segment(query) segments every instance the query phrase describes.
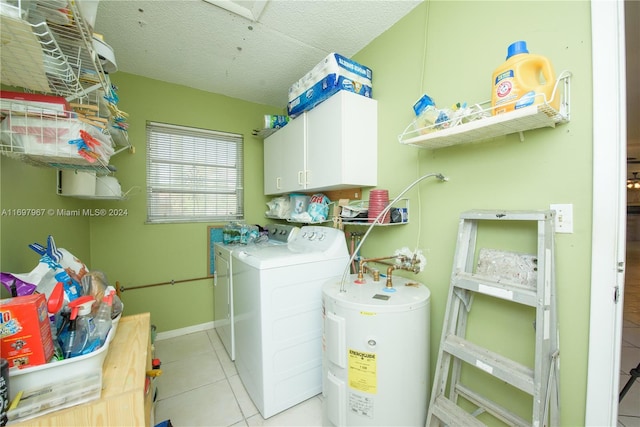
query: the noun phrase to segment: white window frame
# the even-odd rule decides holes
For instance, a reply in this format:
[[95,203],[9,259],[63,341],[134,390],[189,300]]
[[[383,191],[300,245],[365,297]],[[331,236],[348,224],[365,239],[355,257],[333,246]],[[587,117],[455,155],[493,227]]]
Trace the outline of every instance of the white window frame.
[[243,154],[243,135],[225,132],[154,122],[147,122],[147,223],[171,223],[231,221],[244,219]]

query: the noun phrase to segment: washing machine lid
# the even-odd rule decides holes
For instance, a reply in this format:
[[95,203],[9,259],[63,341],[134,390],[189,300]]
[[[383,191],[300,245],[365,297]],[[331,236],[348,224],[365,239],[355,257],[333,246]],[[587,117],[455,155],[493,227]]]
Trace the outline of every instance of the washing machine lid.
[[299,264],[316,263],[326,260],[344,260],[346,266],[349,256],[343,231],[327,227],[317,226],[304,226],[286,244],[256,245],[249,245],[243,249],[235,250],[233,256],[237,259],[259,269],[276,268]]
[[263,241],[255,242],[247,244],[240,244],[236,243],[230,244],[226,244],[222,242],[215,242],[213,246],[220,249],[224,252],[230,255],[232,252],[241,250],[249,252],[260,251],[264,248],[267,247],[282,245],[286,245],[288,243],[280,241],[270,239]]
[[338,259],[344,260],[345,266],[348,261],[348,253],[330,254],[323,252],[308,251],[304,252],[295,251],[290,245],[278,245],[267,247],[256,247],[237,250],[233,252],[233,258],[238,260],[258,269],[265,269],[280,268],[293,265],[297,265],[309,263],[316,263]]

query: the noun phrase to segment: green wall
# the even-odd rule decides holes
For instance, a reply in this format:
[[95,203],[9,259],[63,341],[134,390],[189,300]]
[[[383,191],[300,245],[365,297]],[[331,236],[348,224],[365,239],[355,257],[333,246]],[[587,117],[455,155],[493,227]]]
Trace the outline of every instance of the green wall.
[[146,121],[154,121],[244,134],[244,157],[245,217],[247,223],[263,223],[267,199],[263,194],[262,140],[251,135],[252,130],[261,126],[263,115],[280,113],[279,109],[123,73],[117,73],[111,79],[119,88],[120,99],[119,108],[130,115],[129,140],[135,147],[135,154],[124,152],[115,157],[112,162],[119,170],[117,176],[124,191],[131,191],[126,201],[106,203],[100,206],[126,209],[126,216],[93,218],[91,224],[91,268],[104,270],[112,281],[119,281],[125,290],[122,296],[127,314],[151,311],[152,321],[161,332],[213,321],[213,278],[135,290],[126,288],[171,281],[205,278],[208,272],[207,243],[207,226],[214,223],[166,224],[146,224]]
[[[39,167],[28,165],[19,160],[5,156],[0,156],[0,210],[2,214],[0,218],[0,271],[18,273],[26,273],[32,270],[38,263],[40,256],[27,247],[34,242],[46,245],[48,235],[53,235],[57,246],[65,248],[82,260],[87,262],[91,256],[89,234],[90,224],[89,217],[73,216],[65,216],[63,212],[85,208],[89,206],[84,200],[56,195],[57,178],[55,169]],[[0,286],[2,298],[8,296],[6,290]]]
[[[364,256],[385,256],[404,246],[421,249],[428,260],[425,269],[415,277],[431,289],[431,368],[433,373],[440,337],[460,212],[471,209],[548,209],[553,202],[574,204],[574,233],[556,235],[556,269],[560,324],[562,425],[584,425],[589,309],[591,222],[592,117],[590,8],[587,1],[548,2],[518,1],[436,1],[424,3],[366,47],[353,58],[374,70],[373,96],[378,100],[378,187],[388,189],[393,197],[424,173],[441,172],[450,178],[446,184],[427,179],[407,193],[410,200],[410,224],[376,229],[372,232],[363,249]],[[82,206],[125,209],[126,216],[93,218],[23,218],[3,216],[0,231],[2,271],[29,271],[38,260],[25,245],[53,233],[58,243],[85,261],[91,269],[104,271],[110,280],[127,287],[207,276],[206,224],[146,225],[145,168],[145,122],[149,120],[241,133],[245,136],[245,207],[247,223],[263,223],[266,198],[262,193],[262,140],[251,136],[251,130],[260,126],[262,114],[281,114],[281,108],[260,105],[119,72],[111,76],[121,95],[120,108],[130,114],[130,139],[136,149],[136,154],[122,153],[113,158],[123,190],[131,190],[127,200],[118,202],[91,202],[55,196],[55,173],[2,156],[0,208],[45,207],[73,209]],[[430,151],[398,144],[398,136],[412,119],[412,104],[426,92],[442,107],[458,102],[476,103],[490,99],[492,71],[504,61],[507,46],[515,40],[526,40],[530,51],[549,57],[557,73],[564,69],[572,72],[571,122],[557,127],[526,132],[522,142],[516,134],[485,142]],[[213,281],[209,279],[123,292],[127,314],[149,311],[160,332],[213,321]],[[478,300],[470,333],[475,340],[525,362],[531,359],[533,330],[528,316],[523,316],[507,305]],[[514,250],[534,252],[534,239],[520,239],[519,227],[488,228],[487,245],[499,240]],[[518,413],[526,416],[531,406],[527,399],[495,383],[490,393],[516,403]]]
[[[551,203],[571,203],[574,207],[574,234],[556,234],[556,275],[560,323],[562,425],[584,425],[588,340],[592,190],[591,43],[589,2],[465,1],[436,1],[423,4],[353,57],[373,70],[373,95],[378,101],[379,186],[396,195],[417,178],[429,172],[441,172],[450,178],[446,184],[427,179],[410,191],[410,224],[402,227],[388,227],[374,230],[364,246],[363,255],[371,257],[387,255],[404,246],[421,249],[427,259],[426,268],[416,277],[431,289],[431,366],[433,375],[439,344],[455,247],[459,213],[472,209],[548,209]],[[412,120],[412,105],[424,92],[433,97],[439,106],[447,107],[457,102],[477,103],[491,99],[491,74],[505,59],[507,46],[515,40],[527,40],[529,51],[549,57],[558,75],[563,70],[571,70],[571,122],[557,127],[525,132],[522,143],[516,134],[481,143],[431,150],[398,145],[398,136]],[[523,316],[510,305],[477,300],[469,333],[473,340],[532,366],[533,330],[530,316]],[[484,231],[490,240],[500,240],[508,249],[535,253],[535,238],[520,242],[521,230],[506,227]],[[520,415],[527,417],[531,406],[521,393],[492,382],[491,392],[496,398],[516,403]],[[469,383],[479,381],[477,374]]]

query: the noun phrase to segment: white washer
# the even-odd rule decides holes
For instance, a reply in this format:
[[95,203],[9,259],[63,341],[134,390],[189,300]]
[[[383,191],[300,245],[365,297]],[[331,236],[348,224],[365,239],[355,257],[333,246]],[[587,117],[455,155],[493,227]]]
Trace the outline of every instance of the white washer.
[[349,257],[344,233],[338,229],[316,226],[304,226],[287,245],[249,248],[233,252],[234,321],[236,352],[236,367],[246,390],[264,418],[268,418],[322,392],[322,285],[329,279],[341,276],[348,263]]
[[268,233],[268,240],[247,245],[215,243],[214,248],[215,277],[214,284],[214,327],[232,361],[236,359],[235,353],[233,295],[233,270],[232,253],[237,250],[250,251],[260,248],[278,245],[286,245],[289,239],[293,238],[300,228],[284,224],[269,224],[264,227]]

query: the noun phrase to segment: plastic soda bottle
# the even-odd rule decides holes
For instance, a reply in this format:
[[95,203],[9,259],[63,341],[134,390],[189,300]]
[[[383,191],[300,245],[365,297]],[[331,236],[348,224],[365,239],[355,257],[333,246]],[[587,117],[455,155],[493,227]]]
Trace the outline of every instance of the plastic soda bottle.
[[112,312],[112,301],[113,295],[110,293],[104,295],[100,305],[96,314],[94,318],[94,322],[96,329],[96,334],[100,341],[100,345],[104,345],[107,337],[108,333],[112,326],[112,320],[111,316]]

